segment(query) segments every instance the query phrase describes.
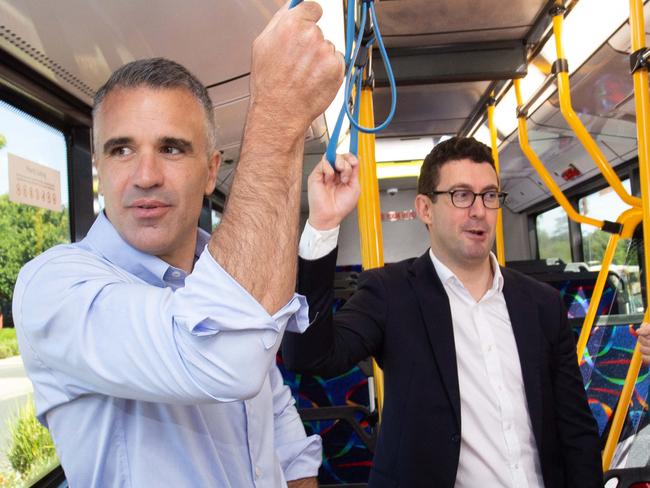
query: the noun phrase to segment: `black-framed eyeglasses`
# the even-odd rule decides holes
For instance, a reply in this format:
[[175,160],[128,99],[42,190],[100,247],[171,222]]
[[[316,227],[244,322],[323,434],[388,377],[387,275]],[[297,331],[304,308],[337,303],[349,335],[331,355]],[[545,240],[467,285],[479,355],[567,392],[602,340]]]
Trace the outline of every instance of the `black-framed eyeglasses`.
[[439,191],[433,191],[426,193],[429,196],[446,194],[450,196],[452,204],[458,208],[469,208],[474,204],[476,197],[480,196],[485,207],[489,209],[497,209],[502,207],[506,200],[508,194],[506,192],[502,192],[495,190],[489,190],[478,193],[473,192],[467,189],[455,189],[457,190]]

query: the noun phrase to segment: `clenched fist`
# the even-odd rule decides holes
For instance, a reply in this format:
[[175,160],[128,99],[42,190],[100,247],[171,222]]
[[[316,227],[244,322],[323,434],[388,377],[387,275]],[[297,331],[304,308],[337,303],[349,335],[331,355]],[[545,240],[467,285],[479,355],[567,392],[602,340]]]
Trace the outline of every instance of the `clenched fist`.
[[317,3],[306,1],[290,10],[287,3],[276,13],[267,26],[254,42],[252,54],[251,87],[251,109],[263,113],[268,121],[272,121],[278,131],[286,131],[302,137],[309,126],[331,103],[344,77],[345,64],[342,53],[336,51],[333,44],[324,38],[320,29],[316,24],[322,14],[322,9]]

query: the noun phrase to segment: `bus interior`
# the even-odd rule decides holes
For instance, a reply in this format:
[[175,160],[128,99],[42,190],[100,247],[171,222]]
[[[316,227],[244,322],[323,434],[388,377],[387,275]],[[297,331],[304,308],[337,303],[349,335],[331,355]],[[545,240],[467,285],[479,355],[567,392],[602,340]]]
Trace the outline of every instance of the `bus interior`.
[[[349,217],[341,226],[336,287],[337,307],[352,294],[361,270],[422,254],[428,247],[428,235],[413,211],[420,163],[434,145],[454,135],[475,137],[491,147],[498,160],[501,189],[509,194],[502,215],[500,261],[560,290],[581,352],[579,362],[590,404],[602,438],[605,469],[624,486],[650,481],[650,432],[648,412],[648,368],[640,365],[633,329],[643,321],[648,305],[642,221],[648,207],[641,138],[640,94],[635,94],[634,76],[645,73],[643,89],[648,95],[646,32],[650,32],[650,3],[632,0],[471,0],[375,0],[378,24],[396,82],[393,94],[387,64],[375,45],[365,66],[365,89],[371,93],[369,111],[377,126],[389,116],[392,95],[397,97],[395,114],[386,128],[370,139],[373,151],[360,151],[360,158],[376,175],[362,181],[364,195],[373,202]],[[8,161],[15,156],[55,169],[61,174],[61,205],[66,235],[50,243],[83,238],[102,205],[91,160],[91,108],[93,95],[115,69],[134,59],[162,56],[183,64],[205,84],[213,101],[222,160],[215,192],[205,201],[200,226],[210,231],[219,225],[237,165],[249,98],[251,44],[278,8],[286,8],[280,0],[115,2],[2,0],[0,4],[0,203],[9,202]],[[332,381],[284,372],[308,431],[323,435],[325,453],[319,477],[320,486],[366,487],[379,420],[381,379],[369,361]],[[0,422],[0,482],[0,486],[68,486],[54,456],[36,471],[14,472],[9,457],[12,439],[9,426],[19,408],[32,400],[28,381],[17,382],[21,365],[0,362],[0,397]],[[325,152],[344,96],[342,88],[329,110],[313,122],[306,136],[301,221],[307,218],[306,178]],[[319,0],[325,12],[320,24],[325,36],[343,52],[348,1]],[[4,329],[11,329],[10,295],[0,290]],[[17,235],[18,223],[0,217],[0,236]],[[337,143],[339,152],[346,152],[350,131],[347,122]],[[381,256],[367,257],[363,242],[378,242]],[[367,220],[375,222],[378,231],[367,233]]]

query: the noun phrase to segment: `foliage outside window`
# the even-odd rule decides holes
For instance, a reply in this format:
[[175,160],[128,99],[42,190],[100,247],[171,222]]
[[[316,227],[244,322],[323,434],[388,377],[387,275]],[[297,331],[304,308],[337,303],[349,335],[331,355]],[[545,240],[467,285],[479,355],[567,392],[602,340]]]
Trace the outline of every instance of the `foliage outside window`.
[[536,217],[536,226],[539,255],[540,259],[551,259],[558,258],[567,263],[572,261],[569,233],[569,227],[567,215],[561,207],[558,207],[541,214]]
[[[67,154],[66,143],[63,133],[0,100],[0,361],[3,365],[0,369],[0,473],[0,487],[12,487],[29,486],[33,480],[53,468],[58,462],[49,432],[35,419],[31,384],[26,376],[19,353],[11,313],[11,304],[15,282],[20,268],[28,261],[54,245],[69,242],[70,238],[68,199]],[[60,171],[61,207],[58,211],[17,203],[10,200],[8,168],[10,154],[37,164]]]
[[[613,261],[610,267],[610,273],[615,274],[621,284],[630,313],[643,312],[639,267],[639,252],[640,242],[633,239],[620,239],[616,248]],[[579,200],[579,211],[584,215],[603,220],[616,221],[622,212],[629,208],[610,187],[591,194]],[[600,270],[605,251],[611,234],[602,231],[582,224],[581,229],[584,259],[589,269],[593,271]],[[621,182],[627,191],[631,192],[629,180],[625,180]]]
[[[579,204],[580,213],[584,215],[602,220],[616,221],[620,214],[630,207],[624,203],[612,189],[608,187],[580,199]],[[586,225],[582,225],[581,230],[583,246],[583,252],[585,260],[589,265],[597,265],[602,261],[610,234]],[[615,254],[614,263],[619,264],[626,264],[627,242],[621,241]],[[626,190],[630,193],[630,181],[626,180],[622,182]],[[635,255],[633,264],[639,264]]]

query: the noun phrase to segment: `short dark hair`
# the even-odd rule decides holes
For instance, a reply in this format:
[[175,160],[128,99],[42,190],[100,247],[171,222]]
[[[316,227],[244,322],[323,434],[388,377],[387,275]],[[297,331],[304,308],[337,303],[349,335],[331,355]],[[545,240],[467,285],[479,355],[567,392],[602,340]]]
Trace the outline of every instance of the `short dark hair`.
[[207,90],[199,80],[183,66],[176,62],[165,58],[158,57],[138,60],[126,64],[115,71],[104,85],[96,92],[93,102],[93,121],[104,99],[111,91],[121,88],[134,88],[143,86],[162,89],[183,88],[188,90],[202,106],[205,113],[208,153],[211,153],[216,150],[216,127],[212,101]]
[[452,161],[467,159],[477,163],[488,163],[495,168],[491,150],[488,146],[470,137],[453,137],[434,146],[433,150],[427,155],[423,162],[418,181],[418,193],[423,194],[436,190],[438,184],[440,179],[440,168],[445,164]]

